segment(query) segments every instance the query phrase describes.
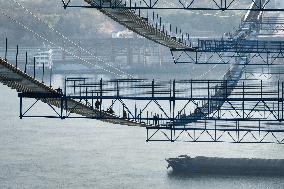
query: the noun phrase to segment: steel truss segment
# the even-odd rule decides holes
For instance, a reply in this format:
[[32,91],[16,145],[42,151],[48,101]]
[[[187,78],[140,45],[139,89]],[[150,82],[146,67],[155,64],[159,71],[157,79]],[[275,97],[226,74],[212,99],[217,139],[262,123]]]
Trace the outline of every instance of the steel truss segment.
[[[196,51],[201,52],[230,52],[245,53],[243,54],[250,53],[264,53],[283,52],[284,48],[284,41],[271,41],[251,40],[245,40],[241,39],[235,40],[226,40],[222,39],[220,40],[198,40],[198,44],[196,48],[195,46]],[[180,50],[187,50],[188,52],[188,49],[184,48]]]
[[[228,82],[214,80],[210,81],[199,81],[192,80],[186,81],[174,81],[174,84],[168,85],[172,88],[162,90],[171,91],[169,96],[166,96],[162,93],[157,93],[162,85],[157,85],[152,80],[151,84],[136,85],[136,82],[131,83],[138,88],[127,86],[134,90],[143,90],[143,87],[152,91],[148,93],[143,93],[140,95],[147,95],[140,98],[138,93],[132,97],[130,96],[124,96],[123,88],[121,87],[122,83],[118,82],[113,88],[122,90],[114,93],[114,96],[95,96],[96,99],[110,100],[112,99],[144,101],[148,99],[148,102],[140,108],[135,105],[135,113],[133,119],[146,123],[153,122],[152,125],[160,125],[159,129],[163,129],[169,127],[173,129],[173,133],[177,130],[190,128],[189,123],[198,122],[199,119],[209,121],[240,121],[263,122],[272,121],[276,122],[283,121],[281,114],[279,112],[282,108],[282,95],[283,89],[279,87],[278,91],[268,92],[265,90],[266,86],[261,83],[258,85],[244,85],[234,87],[234,91],[229,98],[226,94],[222,97],[214,97],[214,92],[227,86],[227,91],[230,90],[229,80]],[[153,116],[145,115],[145,110],[151,105],[156,105],[163,114],[168,116],[162,118],[162,116],[154,118]],[[188,97],[180,98],[178,93],[174,94],[175,90],[180,88],[180,84],[187,84],[191,92],[188,93]],[[207,91],[209,89],[211,96],[201,98],[192,93],[198,89],[198,88]],[[184,117],[184,112],[189,115],[193,110],[197,110],[204,114],[204,117],[193,116],[191,117]],[[85,91],[81,91],[82,96],[77,96],[78,99],[90,99],[93,97],[84,94],[92,89],[85,89]],[[166,112],[167,107],[159,103],[158,100],[163,101],[168,101],[168,107],[170,107],[170,113]],[[242,142],[247,135],[254,135],[251,137],[256,138],[254,134],[247,132],[236,142]],[[165,132],[163,131],[162,135],[167,136],[166,140],[174,141],[175,139]],[[203,133],[199,133],[202,137],[205,133],[215,139],[209,130],[205,130]],[[178,109],[177,106],[173,106],[172,102],[176,102],[180,101],[182,105],[180,105]],[[206,113],[202,104],[210,104],[208,107],[208,112]],[[216,134],[216,139],[220,139],[225,133],[224,129],[220,136]],[[219,104],[219,101],[221,106],[218,106],[214,111],[209,107],[213,107]],[[109,93],[112,92],[111,87],[106,87]],[[68,96],[73,99],[76,99],[76,96]],[[245,106],[238,102],[246,102]],[[219,87],[216,88],[215,84],[219,84]],[[200,138],[195,136],[195,141]],[[102,90],[101,94],[106,94]],[[231,132],[236,130],[229,129]],[[205,101],[201,103],[201,105],[199,101]],[[224,113],[223,112],[229,113],[229,115]],[[188,123],[183,125],[184,122]],[[155,123],[157,119],[159,121]],[[198,84],[198,86],[193,85]]]
[[173,60],[175,64],[226,64],[233,63],[235,62],[234,58],[239,57],[241,57],[242,56],[236,53],[232,53],[214,52],[207,52],[189,51],[185,50],[185,51],[175,49],[171,49],[171,52]]
[[[217,125],[217,120],[223,120],[218,118],[212,119],[208,116],[204,122],[204,126],[174,126],[176,125],[168,126],[155,126],[147,127],[147,141],[170,141],[172,142],[184,139],[184,135],[188,137],[185,141],[194,142],[217,142],[228,141],[230,138],[229,142],[240,143],[257,143],[270,142],[283,143],[283,138],[278,137],[278,133],[284,132],[284,130],[280,126],[275,127],[271,127],[266,125],[257,127],[254,126],[250,127],[244,126],[240,126],[241,119],[234,125],[227,124],[228,121],[225,122],[226,126]],[[271,105],[268,105],[267,102],[259,101],[250,111],[245,118],[244,121],[252,121],[253,117],[249,117],[250,113],[258,107],[260,102],[264,104],[264,109],[260,111],[266,111],[271,113],[275,119],[276,123],[284,120],[280,120],[276,115],[276,109],[280,109],[276,107],[271,108]],[[60,98],[57,96],[53,96],[49,94],[28,94],[21,93],[19,96],[22,102],[22,98],[45,98],[49,97]],[[53,108],[51,109],[56,111],[57,116],[27,116],[26,113],[33,107],[35,103],[20,117],[35,117],[58,118],[64,119],[65,118],[80,118],[78,117],[72,117],[63,115],[59,113]],[[135,119],[139,121],[150,120],[154,121],[154,119],[147,117],[148,118],[142,117],[142,111],[140,111],[140,114],[136,115]],[[116,102],[121,102],[126,108],[126,106],[122,100],[115,97],[111,105],[113,106]],[[185,105],[179,110],[175,110],[178,112],[182,112],[188,106],[191,101],[187,101]],[[236,104],[230,103],[231,109],[237,112],[241,108],[236,108]],[[262,120],[256,117],[254,121],[261,123],[268,120]],[[105,117],[96,117],[87,117],[93,119],[110,119]],[[159,132],[165,137],[163,138],[155,139]],[[215,122],[214,126],[210,123],[209,123],[211,119]],[[64,101],[65,96],[60,96]],[[178,115],[175,119],[181,119]],[[168,122],[173,120],[169,119],[166,119]],[[152,130],[155,132],[151,134]],[[156,105],[159,102],[155,102]],[[21,108],[23,107],[21,102]],[[240,110],[246,110],[245,108]],[[242,113],[238,113],[239,116]],[[161,119],[161,121],[165,120],[165,119]],[[147,103],[146,107],[149,105]],[[39,99],[35,100],[38,101]]]
[[[55,118],[65,119],[66,115],[65,117],[62,113],[64,107],[59,108],[59,111],[55,109],[55,108],[52,104],[48,103],[48,99],[55,99],[62,98],[56,95],[44,93],[19,93],[18,95],[20,99],[20,119],[24,118],[33,117]],[[28,113],[32,111],[36,104],[37,104],[41,101],[49,107],[55,115],[43,115],[39,114],[35,115],[28,115]],[[24,112],[24,103],[23,99],[25,99],[27,98],[36,100],[31,105],[30,104]]]
[[[200,41],[198,47],[193,48],[196,50],[188,49],[170,49],[174,62],[180,64],[184,63],[201,64],[228,64],[238,62],[243,65],[249,64],[258,65],[268,65],[277,64],[276,61],[284,58],[284,41],[248,41],[228,43],[224,41],[213,41]],[[246,61],[235,61],[238,59],[243,59]]]
[[[231,129],[227,122],[228,128],[222,128],[218,126],[212,127],[209,128],[205,126],[201,127],[194,127],[194,126],[186,128],[162,127],[147,127],[147,142],[152,141],[165,141],[174,142],[178,141],[193,142],[220,142],[243,143],[274,143],[283,144],[284,140],[283,135],[284,129],[268,129],[261,126],[253,128],[246,127],[240,126],[238,122],[231,125]],[[172,138],[169,137],[171,134]]]
[[[240,103],[238,104],[235,102],[226,102],[229,104],[224,103],[222,107],[217,111],[212,114],[212,118],[216,118],[216,120],[220,119],[220,114],[222,118],[229,117],[239,118],[244,120],[255,119],[264,120],[262,121],[268,120],[268,119],[277,121],[281,120],[279,109],[283,108],[279,105],[281,104],[277,102],[276,101],[272,103],[271,102],[259,101],[255,101],[257,102],[250,103],[245,105],[244,107],[244,103]],[[249,108],[245,107],[249,105]],[[221,112],[223,111],[224,113]],[[229,115],[227,114],[230,113]]]
[[[85,91],[81,91],[80,96],[73,95],[65,97],[68,98],[83,100],[90,100],[94,98],[98,100],[113,100],[111,106],[113,106],[115,99],[125,100],[148,101],[144,107],[143,105],[140,109],[140,113],[137,114],[140,119],[146,119],[141,116],[150,105],[152,101],[158,108],[166,117],[162,119],[172,120],[170,118],[171,113],[166,112],[165,109],[158,101],[168,101],[169,102],[170,112],[173,108],[172,102],[184,101],[184,105],[181,106],[181,109],[176,109],[177,115],[176,113],[174,119],[179,119],[184,111],[191,108],[194,104],[194,109],[200,110],[201,114],[204,110],[204,107],[201,107],[198,101],[203,101],[202,104],[209,104],[207,113],[208,112],[214,116],[212,117],[208,117],[205,119],[212,119],[217,113],[222,114],[224,119],[223,110],[231,110],[237,114],[237,117],[241,117],[240,115],[248,115],[252,112],[258,107],[258,103],[262,102],[266,104],[266,108],[261,111],[270,111],[270,115],[275,115],[274,110],[276,106],[271,109],[269,104],[278,102],[282,100],[279,94],[280,90],[273,92],[267,92],[263,89],[266,87],[262,85],[258,86],[238,86],[234,87],[236,91],[231,93],[231,97],[227,97],[227,95],[218,97],[213,95],[218,91],[223,91],[224,92],[227,85],[227,90],[230,91],[231,89],[228,84],[224,86],[224,81],[220,82],[219,87],[216,87],[217,81],[209,81],[205,82],[191,80],[193,81],[175,81],[178,88],[180,83],[187,83],[189,87],[190,93],[189,97],[179,97],[179,94],[177,92],[174,96],[170,95],[168,96],[164,94],[171,94],[173,93],[160,93],[158,86],[156,90],[156,86],[152,81],[152,86],[144,85],[145,89],[151,88],[153,90],[151,92],[141,93],[141,95],[148,94],[152,94],[149,96],[139,96],[139,94],[132,96],[124,96],[123,92],[122,88],[116,86],[115,89],[120,88],[122,91],[116,91],[113,95],[95,96],[89,96],[85,93],[92,90],[87,88],[86,87]],[[194,83],[199,85],[206,84],[202,90],[206,91],[214,89],[215,90],[210,92],[211,95],[207,97],[199,97],[192,93],[196,90],[192,86]],[[251,104],[255,102],[256,105],[250,108],[245,108],[240,106],[237,102],[245,102]],[[134,84],[134,86],[139,87],[135,90],[144,90],[141,87]],[[193,117],[185,119],[182,120],[193,120],[197,118]],[[207,88],[208,83],[215,84]],[[242,116],[243,119],[248,119],[253,117],[246,117]],[[175,91],[172,89],[162,89],[168,91]],[[261,92],[257,93],[253,90],[260,90]],[[229,105],[229,108],[223,105],[224,103]],[[110,92],[112,92],[111,88],[106,89]],[[192,103],[191,107],[187,108],[190,103]],[[267,95],[275,95],[268,98]],[[135,89],[135,87],[128,86],[132,89]],[[214,112],[212,108],[216,107],[217,106]],[[105,94],[105,90],[100,93]],[[232,112],[228,111],[232,116]],[[206,110],[204,115],[207,115]],[[126,107],[125,102],[123,106]],[[243,109],[242,113],[239,112]],[[220,118],[220,115],[217,116]],[[250,112],[246,112],[249,110]]]
[[[136,0],[129,0],[125,1],[119,0],[84,0],[87,2],[92,4],[92,6],[86,5],[81,4],[77,5],[74,3],[70,3],[70,0],[68,1],[61,0],[64,8],[71,7],[91,8],[102,9],[119,9],[142,10],[191,10],[215,10],[225,11],[230,10],[237,11],[235,10],[242,11],[249,11],[247,10],[256,11],[284,11],[284,9],[275,7],[271,7],[271,0],[263,1],[265,0],[248,0],[244,2],[240,0],[219,0],[221,1],[212,0],[204,4],[203,0],[177,0],[170,2],[172,4],[166,3],[162,0],[144,0],[140,1]],[[251,4],[251,7],[247,8],[247,4]]]

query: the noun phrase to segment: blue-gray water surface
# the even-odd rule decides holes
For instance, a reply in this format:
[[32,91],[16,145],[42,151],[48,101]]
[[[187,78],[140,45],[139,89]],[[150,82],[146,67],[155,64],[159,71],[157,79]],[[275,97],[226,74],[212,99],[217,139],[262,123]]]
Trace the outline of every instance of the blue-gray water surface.
[[[219,143],[190,143],[178,142],[174,143],[162,142],[145,142],[146,132],[144,128],[129,127],[104,123],[94,120],[79,119],[69,120],[47,119],[19,119],[19,100],[16,92],[0,84],[0,188],[26,188],[30,189],[53,188],[138,188],[150,188],[161,189],[168,188],[217,189],[224,188],[237,189],[241,188],[248,189],[284,189],[284,177],[231,176],[192,176],[184,177],[172,176],[166,168],[167,164],[165,158],[186,154],[193,156],[241,157],[272,158],[284,158],[284,146],[275,144],[241,144]],[[48,111],[48,107],[43,104],[38,104],[38,111]]]

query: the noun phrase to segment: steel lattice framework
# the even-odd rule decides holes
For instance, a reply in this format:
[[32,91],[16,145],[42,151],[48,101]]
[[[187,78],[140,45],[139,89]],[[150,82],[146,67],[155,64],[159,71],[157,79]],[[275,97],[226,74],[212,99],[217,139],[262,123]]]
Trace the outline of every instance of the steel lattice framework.
[[[277,7],[272,6],[273,0],[268,0],[259,2],[254,0],[248,0],[244,1],[238,0],[220,0],[216,1],[216,0],[207,1],[205,4],[203,0],[175,0],[170,2],[163,0],[141,0],[143,1],[135,0],[130,0],[126,1],[120,0],[84,0],[89,3],[93,3],[92,6],[84,5],[74,5],[71,0],[66,1],[62,0],[63,5],[64,9],[74,7],[88,8],[107,9],[119,9],[142,10],[191,10],[218,10],[222,11],[231,10],[246,11],[250,10],[255,11],[284,11],[284,9]],[[243,4],[253,4],[255,5],[252,7],[248,7]]]
[[[276,21],[262,20],[262,11],[274,10],[269,8],[269,0],[248,1],[251,7],[242,9],[234,7],[237,0],[224,0],[218,1],[212,0],[210,7],[197,7],[199,0],[177,1],[178,6],[171,9],[203,10],[248,10],[239,29],[229,39],[213,40],[199,40],[197,46],[187,43],[181,31],[172,35],[172,31],[167,32],[161,23],[161,18],[157,17],[155,24],[149,22],[149,18],[141,16],[140,9],[170,9],[169,7],[159,7],[162,0],[147,1],[143,0],[139,5],[133,1],[103,0],[84,0],[91,6],[72,6],[70,0],[68,2],[62,1],[65,7],[79,7],[96,8],[109,17],[137,33],[155,42],[170,48],[172,52],[184,53],[188,56],[193,53],[194,63],[202,63],[199,53],[216,54],[222,59],[221,63],[228,63],[223,58],[231,59],[235,62],[230,69],[226,72],[221,80],[177,80],[165,82],[161,81],[137,79],[117,79],[106,81],[99,81],[86,78],[66,78],[64,88],[55,90],[36,80],[35,67],[34,65],[34,78],[28,75],[17,67],[17,54],[15,67],[7,62],[7,39],[5,58],[0,60],[0,81],[10,87],[18,90],[20,101],[20,118],[33,117],[58,118],[62,119],[73,118],[85,118],[102,120],[107,122],[133,126],[147,127],[147,141],[171,141],[184,140],[193,142],[208,141],[219,142],[224,140],[238,143],[245,142],[269,142],[284,143],[282,122],[284,121],[284,83],[280,80],[270,80],[248,79],[255,74],[246,72],[244,80],[242,76],[252,58],[256,57],[268,60],[282,58],[283,42],[279,41],[262,41],[250,40],[254,35],[258,35],[262,24],[270,25]],[[32,110],[39,101],[48,104],[54,115],[38,115],[39,112]],[[25,104],[24,99],[31,99],[35,101],[31,104]],[[263,58],[263,54],[268,56]]]
[[[185,140],[195,142],[207,140],[216,142],[228,139],[222,138],[226,135],[234,142],[274,142],[283,143],[283,139],[278,134],[284,132],[281,124],[284,120],[284,92],[284,83],[277,81],[272,85],[262,81],[257,81],[253,79],[239,80],[243,83],[232,88],[233,80],[189,80],[173,81],[168,83],[142,80],[138,79],[125,79],[105,81],[101,80],[98,82],[85,78],[67,78],[65,82],[65,92],[60,95],[55,96],[47,93],[19,93],[21,103],[20,110],[20,117],[35,117],[58,118],[64,119],[71,118],[84,118],[104,120],[111,120],[111,117],[105,117],[105,112],[112,110],[116,115],[114,119],[123,121],[127,120],[147,128],[147,141],[170,141]],[[37,99],[36,101],[43,99],[59,99],[62,103],[61,109],[67,109],[66,114],[57,116],[29,115],[28,112],[32,110],[34,104],[25,111],[23,111],[23,99],[28,98]],[[72,99],[100,112],[95,114],[89,114],[85,116],[77,116],[73,114],[71,109],[66,108],[65,103]],[[200,137],[206,135],[207,137]]]
[[198,40],[197,46],[192,49],[171,49],[172,56],[175,63],[184,63],[207,64],[230,64],[234,63],[238,59],[244,59],[243,64],[266,65],[270,65],[275,64],[275,60],[284,58],[284,41],[271,41],[249,40],[226,40],[222,39],[220,40]]

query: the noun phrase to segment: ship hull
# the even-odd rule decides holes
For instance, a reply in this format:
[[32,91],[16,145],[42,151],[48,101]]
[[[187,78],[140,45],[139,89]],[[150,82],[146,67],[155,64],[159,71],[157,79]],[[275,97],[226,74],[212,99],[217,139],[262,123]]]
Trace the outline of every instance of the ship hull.
[[168,164],[168,168],[171,167],[174,174],[190,174],[194,175],[199,174],[227,175],[266,175],[270,176],[273,175],[280,176],[284,176],[284,160],[260,159],[253,159],[231,158],[213,158],[207,157],[185,158],[176,158],[171,158],[167,159]]

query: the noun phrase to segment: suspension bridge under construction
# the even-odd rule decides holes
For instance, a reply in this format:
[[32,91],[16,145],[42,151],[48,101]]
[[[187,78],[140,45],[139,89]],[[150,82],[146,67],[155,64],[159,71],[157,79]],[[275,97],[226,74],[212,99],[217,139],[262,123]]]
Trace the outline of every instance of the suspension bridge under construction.
[[[181,80],[165,81],[130,78],[120,78],[108,80],[97,80],[81,77],[67,77],[62,88],[55,89],[51,86],[40,81],[33,75],[27,74],[26,70],[21,70],[18,66],[16,53],[16,63],[7,59],[7,39],[5,56],[0,59],[0,82],[17,91],[20,101],[20,118],[37,117],[66,119],[71,118],[77,119],[84,118],[101,120],[107,122],[121,125],[145,127],[147,131],[147,141],[168,141],[172,142],[180,140],[194,142],[217,142],[226,141],[238,143],[259,143],[263,142],[284,143],[283,128],[284,114],[284,83],[281,79],[270,82],[253,77],[246,73],[248,66],[271,65],[276,65],[281,68],[279,61],[283,57],[284,41],[278,40],[257,40],[261,30],[279,30],[283,24],[283,19],[276,17],[263,17],[265,11],[281,11],[281,9],[268,8],[269,0],[260,0],[252,1],[249,9],[245,8],[241,9],[247,11],[239,28],[227,38],[198,40],[197,44],[192,43],[189,39],[191,35],[171,26],[168,31],[159,18],[153,13],[152,23],[149,17],[143,17],[141,11],[148,9],[167,9],[156,7],[158,1],[150,1],[147,7],[115,0],[84,0],[88,5],[80,6],[72,5],[70,1],[62,1],[64,8],[80,7],[93,8],[134,32],[154,42],[169,48],[173,58],[173,63],[201,64],[228,64],[232,65],[221,79],[211,80]],[[49,106],[53,113],[52,115],[45,115],[29,114],[38,102],[43,102]],[[217,5],[218,8],[209,9],[204,6],[204,10],[213,10],[230,11],[231,4],[227,0],[223,0],[221,5]],[[183,4],[181,10],[202,9]],[[34,103],[26,107],[24,99],[33,99]],[[231,10],[239,10],[235,8]]]

